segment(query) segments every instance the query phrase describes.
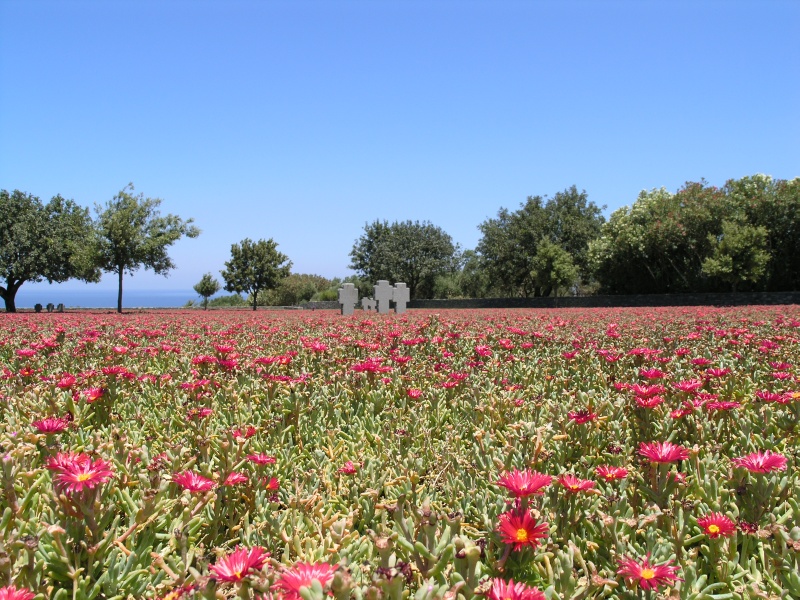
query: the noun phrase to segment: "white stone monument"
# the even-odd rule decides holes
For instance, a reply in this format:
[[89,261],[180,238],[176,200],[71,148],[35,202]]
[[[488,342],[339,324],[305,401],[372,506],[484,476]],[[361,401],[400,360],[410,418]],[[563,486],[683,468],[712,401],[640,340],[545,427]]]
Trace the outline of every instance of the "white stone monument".
[[390,283],[386,280],[379,280],[377,284],[374,287],[374,296],[377,303],[377,310],[379,314],[388,314],[390,309],[390,302],[393,296],[393,289]]
[[338,300],[340,304],[342,315],[352,315],[354,312],[355,305],[358,301],[358,292],[353,283],[344,283],[342,287],[338,289]]
[[362,309],[366,312],[372,312],[376,310],[376,301],[372,298],[362,298]]
[[395,310],[396,314],[401,314],[406,312],[406,303],[408,303],[410,299],[410,291],[405,283],[396,283],[392,291],[392,299],[395,304]]

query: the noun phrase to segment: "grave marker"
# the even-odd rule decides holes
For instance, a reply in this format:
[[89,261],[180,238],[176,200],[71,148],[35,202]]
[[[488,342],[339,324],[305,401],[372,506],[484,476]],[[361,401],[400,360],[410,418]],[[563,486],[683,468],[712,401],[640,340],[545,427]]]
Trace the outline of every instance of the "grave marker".
[[386,280],[380,280],[374,287],[374,295],[377,302],[377,310],[379,314],[389,314],[390,302],[393,296],[393,289],[390,283]]
[[392,299],[395,304],[395,310],[396,314],[403,314],[406,310],[406,304],[410,299],[410,290],[405,283],[396,283],[392,291]]
[[362,307],[364,311],[376,311],[376,301],[372,298],[363,298],[362,301]]
[[355,305],[358,301],[358,292],[353,283],[345,283],[342,287],[338,289],[338,300],[340,304],[342,315],[353,315]]

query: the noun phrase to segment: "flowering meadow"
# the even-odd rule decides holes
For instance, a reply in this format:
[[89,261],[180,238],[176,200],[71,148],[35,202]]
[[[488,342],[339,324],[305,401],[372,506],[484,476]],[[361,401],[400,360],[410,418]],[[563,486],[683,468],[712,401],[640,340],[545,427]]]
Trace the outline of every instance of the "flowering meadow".
[[152,599],[213,598],[415,600],[516,600],[602,598],[677,598],[699,600],[800,598],[800,426],[800,306],[781,307],[407,312],[403,315],[339,315],[332,312],[225,312],[5,314],[0,322],[0,457],[0,599]]

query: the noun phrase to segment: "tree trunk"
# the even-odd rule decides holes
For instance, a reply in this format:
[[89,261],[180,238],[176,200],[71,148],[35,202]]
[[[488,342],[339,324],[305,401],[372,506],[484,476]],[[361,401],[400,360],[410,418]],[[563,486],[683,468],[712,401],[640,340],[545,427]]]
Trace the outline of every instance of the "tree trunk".
[[16,313],[15,297],[18,290],[22,283],[22,282],[15,284],[8,284],[6,288],[0,287],[0,297],[2,297],[5,303],[5,309],[7,313]]
[[15,295],[7,291],[2,293],[2,297],[5,303],[5,309],[7,313],[16,313],[15,299]]
[[117,308],[117,312],[121,314],[122,312],[122,305],[123,283],[123,268],[124,267],[120,266],[118,272],[118,289]]
[[258,290],[255,290],[253,294],[253,311],[256,311],[257,309],[257,296]]

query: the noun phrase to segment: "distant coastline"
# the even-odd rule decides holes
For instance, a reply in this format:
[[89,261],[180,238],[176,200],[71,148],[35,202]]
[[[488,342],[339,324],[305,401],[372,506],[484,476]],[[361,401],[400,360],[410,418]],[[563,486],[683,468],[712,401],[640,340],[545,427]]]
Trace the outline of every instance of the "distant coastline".
[[[49,303],[56,305],[63,303],[66,308],[116,308],[117,298],[117,291],[106,289],[93,289],[89,286],[85,289],[74,290],[42,289],[32,288],[26,290],[24,284],[18,292],[16,298],[16,306],[21,309],[31,309],[38,303],[45,306]],[[183,307],[190,299],[196,302],[200,299],[194,290],[163,290],[159,289],[143,290],[132,289],[123,291],[123,308],[170,308]]]

